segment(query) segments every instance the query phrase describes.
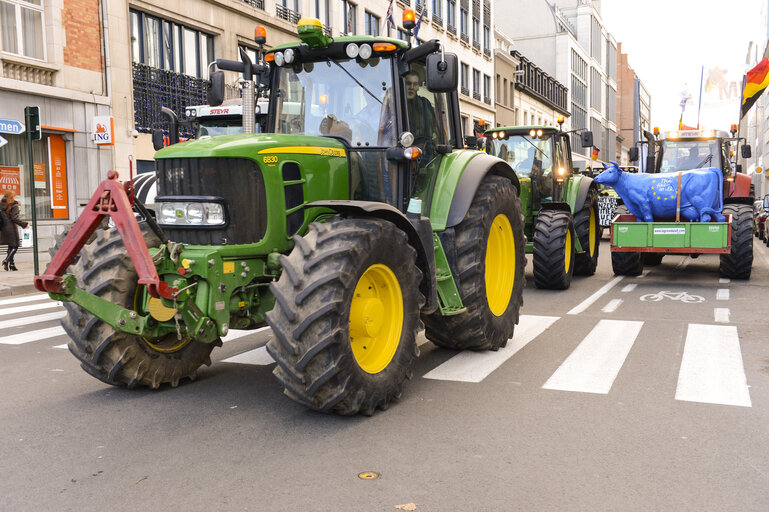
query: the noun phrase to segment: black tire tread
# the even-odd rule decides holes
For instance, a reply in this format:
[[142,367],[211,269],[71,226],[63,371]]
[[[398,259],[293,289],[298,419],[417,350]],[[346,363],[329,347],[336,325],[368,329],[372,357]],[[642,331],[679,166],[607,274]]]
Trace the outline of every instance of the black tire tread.
[[[588,276],[594,275],[597,267],[599,253],[601,232],[600,233],[598,202],[598,193],[595,188],[591,188],[588,194],[583,208],[574,215],[574,223],[576,236],[579,240],[584,252],[575,254],[574,274]],[[593,255],[590,254],[589,246],[590,216],[591,209],[594,213],[596,240]]]
[[574,243],[571,244],[571,263],[567,272],[565,246],[567,233],[571,233],[573,242],[575,234],[572,217],[569,212],[556,210],[541,210],[536,219],[533,231],[533,273],[536,288],[561,290],[569,288],[574,271],[575,261],[575,254]]
[[[638,252],[618,252],[612,251],[611,255],[612,259],[612,268],[615,275],[632,276],[640,275],[643,271],[643,267],[644,261],[642,253]],[[629,214],[627,207],[619,204],[615,210],[614,217],[621,214]]]
[[732,214],[731,252],[720,256],[719,276],[733,279],[749,279],[751,274],[753,258],[752,209],[750,205],[736,204],[726,204],[723,210],[723,215]]

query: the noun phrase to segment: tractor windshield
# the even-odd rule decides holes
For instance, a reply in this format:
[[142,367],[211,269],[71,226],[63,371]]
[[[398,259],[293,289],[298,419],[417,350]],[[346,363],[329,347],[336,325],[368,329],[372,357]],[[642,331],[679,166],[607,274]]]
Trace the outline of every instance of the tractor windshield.
[[275,67],[279,75],[276,108],[276,133],[300,135],[329,136],[341,137],[354,147],[392,147],[395,140],[395,114],[393,104],[391,59],[374,57],[367,60],[330,60],[304,63],[293,67]]
[[668,173],[700,168],[714,167],[721,168],[721,150],[717,140],[664,140],[662,147],[662,159],[660,168],[660,172],[664,173]]
[[[241,115],[236,117],[220,118],[203,118],[199,119],[199,124],[197,134],[197,138],[210,137],[242,133],[243,131]],[[259,131],[259,126],[257,123],[256,130]]]
[[551,172],[553,164],[550,137],[548,133],[542,136],[534,138],[527,135],[512,135],[506,139],[498,139],[488,138],[490,153],[508,162],[518,176],[530,176],[532,172],[541,170],[544,175]]

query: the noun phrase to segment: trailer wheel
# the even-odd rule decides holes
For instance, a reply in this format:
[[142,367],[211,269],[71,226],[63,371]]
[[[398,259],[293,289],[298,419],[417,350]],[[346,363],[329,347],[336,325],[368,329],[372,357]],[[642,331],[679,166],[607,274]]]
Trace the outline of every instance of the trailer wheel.
[[583,208],[575,214],[574,219],[575,232],[584,251],[575,255],[574,273],[577,275],[584,275],[589,276],[594,274],[596,270],[598,259],[601,234],[599,222],[598,196],[596,189],[591,189],[588,195]]
[[663,253],[643,253],[643,266],[655,266],[660,265],[664,255]]
[[751,274],[753,258],[752,215],[752,209],[750,205],[736,204],[726,204],[723,210],[724,215],[728,214],[732,215],[731,230],[731,252],[727,254],[722,254],[720,258],[720,266],[719,270],[720,276],[733,279],[749,279]]
[[[644,258],[643,253],[637,252],[618,252],[612,251],[612,268],[615,275],[636,276],[642,274],[644,263]],[[616,208],[614,216],[625,214],[629,214],[627,207],[623,205],[620,205]]]
[[[175,333],[159,339],[149,339],[117,331],[109,325],[73,303],[67,303],[68,314],[62,320],[62,326],[71,339],[68,346],[86,372],[106,383],[127,388],[148,387],[155,389],[166,383],[174,387],[184,378],[195,379],[197,370],[202,364],[211,365],[210,354],[215,345],[221,345],[221,339],[213,343],[200,343],[188,337],[178,340]],[[84,247],[77,262],[70,267],[78,282],[86,291],[101,298],[130,309],[134,309],[137,298],[143,287],[138,285],[138,276],[117,229],[97,230],[95,239]],[[139,223],[148,247],[157,247],[161,243],[145,223]]]
[[416,264],[416,250],[407,243],[406,234],[390,222],[373,218],[337,218],[323,224],[313,223],[305,237],[294,236],[295,246],[288,256],[281,256],[283,274],[270,288],[275,298],[275,307],[267,315],[267,320],[275,335],[267,344],[267,350],[278,364],[273,372],[288,397],[314,410],[349,415],[360,413],[371,416],[378,407],[384,409],[400,396],[403,381],[411,376],[411,366],[419,352],[415,339],[420,328],[419,311],[425,301],[418,287],[422,275]]
[[510,181],[499,176],[489,175],[481,183],[465,217],[455,228],[457,261],[455,272],[459,293],[466,311],[456,315],[444,316],[439,312],[423,316],[426,338],[439,346],[452,349],[495,350],[504,347],[513,334],[515,326],[518,322],[525,276],[525,239],[520,202]]
[[535,220],[533,240],[533,272],[536,288],[553,289],[567,289],[570,285],[574,269],[575,249],[573,241],[575,236],[573,220],[569,212],[552,210],[542,210]]

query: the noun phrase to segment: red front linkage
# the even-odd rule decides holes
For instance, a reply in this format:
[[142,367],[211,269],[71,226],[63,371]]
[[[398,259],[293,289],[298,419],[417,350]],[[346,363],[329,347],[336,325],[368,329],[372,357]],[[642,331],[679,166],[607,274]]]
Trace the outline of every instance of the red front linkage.
[[160,280],[132,209],[132,202],[128,197],[125,187],[131,187],[130,183],[123,185],[118,179],[118,173],[112,169],[108,174],[108,179],[100,183],[96,191],[49,264],[44,274],[34,278],[35,287],[42,292],[65,294],[61,277],[101,222],[104,216],[110,216],[122,238],[127,251],[137,271],[140,285],[145,285],[149,294],[156,298],[172,299],[176,289]]

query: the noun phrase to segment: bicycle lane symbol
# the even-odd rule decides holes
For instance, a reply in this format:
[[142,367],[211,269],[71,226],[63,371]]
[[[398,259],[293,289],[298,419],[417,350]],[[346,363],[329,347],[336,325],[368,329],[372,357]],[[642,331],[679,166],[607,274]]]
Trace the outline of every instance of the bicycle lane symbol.
[[651,302],[658,302],[667,299],[675,301],[680,301],[686,304],[692,304],[705,302],[705,298],[701,296],[688,294],[687,292],[662,291],[652,294],[647,294],[640,297],[640,301]]

